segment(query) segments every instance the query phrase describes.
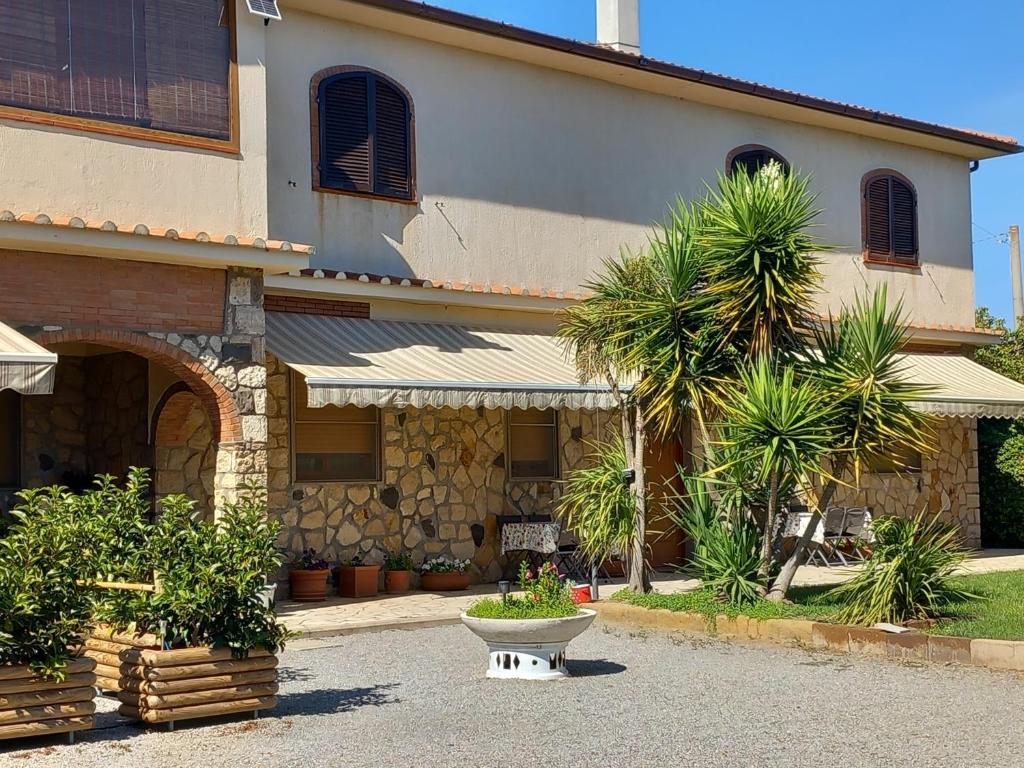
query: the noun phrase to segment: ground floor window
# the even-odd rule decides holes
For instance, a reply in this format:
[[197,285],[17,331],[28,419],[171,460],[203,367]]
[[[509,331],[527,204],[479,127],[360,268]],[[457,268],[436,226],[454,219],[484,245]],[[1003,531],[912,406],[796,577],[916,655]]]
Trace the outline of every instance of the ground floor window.
[[14,488],[20,485],[20,460],[21,406],[21,396],[13,390],[0,390],[0,488]]
[[509,413],[508,445],[510,477],[514,479],[555,479],[558,475],[558,464],[557,411],[553,409],[524,409],[514,408]]
[[920,451],[913,450],[903,447],[890,449],[872,461],[868,462],[867,471],[875,474],[910,473],[920,473],[922,466],[922,455]]
[[304,376],[292,372],[292,424],[295,476],[296,482],[375,481],[380,479],[380,416],[377,407],[336,406],[330,405],[318,408],[309,407]]

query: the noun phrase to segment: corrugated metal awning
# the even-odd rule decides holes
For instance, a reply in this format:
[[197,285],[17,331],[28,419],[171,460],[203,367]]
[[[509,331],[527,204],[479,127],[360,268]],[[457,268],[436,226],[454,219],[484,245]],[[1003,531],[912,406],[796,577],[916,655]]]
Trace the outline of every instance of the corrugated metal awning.
[[959,355],[921,354],[905,354],[904,377],[909,382],[935,387],[935,391],[911,405],[917,410],[947,416],[1006,418],[1024,418],[1024,386]]
[[617,405],[607,384],[579,384],[573,364],[567,360],[558,339],[537,332],[496,330],[452,325],[357,319],[293,313],[267,312],[267,346],[283,362],[306,377],[310,407],[328,405],[444,407],[612,409]]
[[0,321],[0,390],[12,389],[23,394],[52,394],[57,356]]

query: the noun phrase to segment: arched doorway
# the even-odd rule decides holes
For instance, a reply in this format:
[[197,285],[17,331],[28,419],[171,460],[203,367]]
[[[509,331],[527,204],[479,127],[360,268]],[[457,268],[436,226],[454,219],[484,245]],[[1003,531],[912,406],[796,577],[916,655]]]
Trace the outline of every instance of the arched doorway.
[[154,459],[153,476],[154,490],[157,500],[169,494],[184,494],[195,502],[197,510],[209,518],[213,514],[216,449],[211,422],[199,398],[182,381],[172,385],[163,393],[153,411],[151,435]]

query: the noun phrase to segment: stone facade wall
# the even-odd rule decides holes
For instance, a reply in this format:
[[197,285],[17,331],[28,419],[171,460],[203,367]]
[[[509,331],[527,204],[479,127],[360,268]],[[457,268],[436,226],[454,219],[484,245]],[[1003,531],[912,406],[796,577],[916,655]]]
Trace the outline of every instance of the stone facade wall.
[[155,447],[154,488],[158,499],[169,494],[183,493],[196,502],[196,508],[209,518],[213,513],[213,504],[216,445],[210,420],[202,404],[194,394],[182,391],[172,396],[165,405],[155,429]]
[[53,394],[22,397],[21,482],[24,487],[37,487],[58,484],[71,485],[73,477],[77,476],[81,482],[87,482],[88,475],[85,384],[86,380],[85,358],[63,356],[57,366]]
[[840,488],[834,500],[835,505],[872,507],[876,514],[887,514],[911,517],[922,511],[938,515],[959,527],[965,546],[980,547],[981,539],[979,485],[976,418],[942,418],[937,423],[935,451],[932,455],[923,455],[921,473],[887,474],[866,474],[861,477],[860,489]]
[[148,364],[145,359],[131,353],[115,353],[89,357],[85,359],[87,412],[86,419],[89,474],[105,473],[124,478],[130,466],[149,467],[153,461],[148,432]]
[[[268,354],[268,393],[270,513],[283,523],[281,544],[291,555],[311,546],[332,561],[358,555],[379,560],[385,551],[408,550],[417,562],[440,554],[473,560],[475,578],[494,581],[501,574],[500,543],[497,539],[497,515],[552,512],[561,490],[559,482],[512,481],[507,476],[505,411],[478,409],[383,409],[381,416],[383,481],[375,483],[293,483],[291,466],[288,368]],[[618,420],[609,414],[584,411],[562,411],[559,416],[560,468],[562,474],[585,463],[586,441],[598,438],[598,427],[609,436],[618,428]]]

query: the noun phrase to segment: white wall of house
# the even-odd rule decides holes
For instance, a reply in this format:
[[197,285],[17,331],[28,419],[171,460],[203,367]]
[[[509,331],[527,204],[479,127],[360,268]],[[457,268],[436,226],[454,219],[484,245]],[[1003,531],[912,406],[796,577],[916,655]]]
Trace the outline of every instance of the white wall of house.
[[267,229],[266,93],[264,40],[267,32],[261,20],[247,12],[244,0],[236,0],[240,134],[240,153],[232,154],[9,120],[0,120],[0,209],[111,221],[119,225],[144,223],[152,227],[266,237]]
[[[708,106],[289,9],[285,22],[273,25],[266,39],[270,236],[316,244],[316,266],[447,279],[572,289],[622,246],[642,247],[651,221],[660,218],[672,198],[700,195],[704,181],[723,169],[729,150],[754,142],[772,147],[796,167],[812,173],[822,215],[820,237],[840,247],[822,258],[827,279],[821,305],[835,307],[863,285],[888,282],[892,294],[903,295],[917,322],[972,325],[974,304],[970,228],[970,186],[967,162],[962,158],[871,138]],[[410,205],[311,191],[309,82],[315,72],[335,65],[359,65],[382,71],[409,89],[414,103],[418,202]],[[867,170],[892,167],[911,179],[918,191],[921,271],[865,266],[861,256],[861,179]]]

